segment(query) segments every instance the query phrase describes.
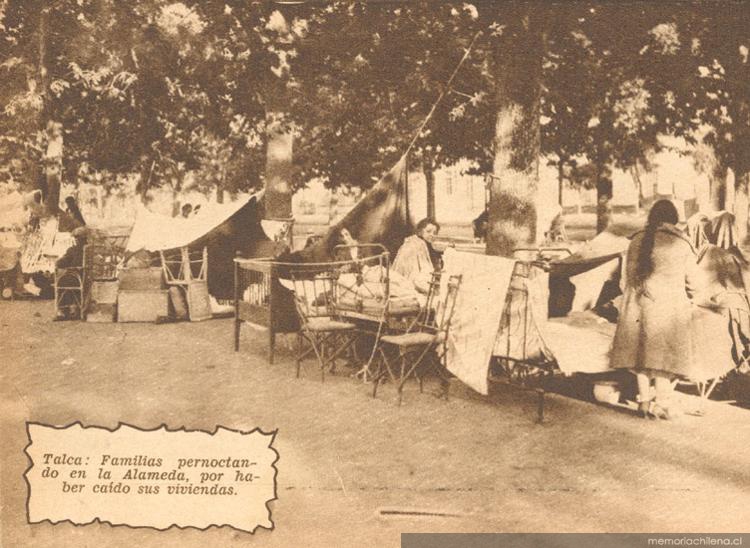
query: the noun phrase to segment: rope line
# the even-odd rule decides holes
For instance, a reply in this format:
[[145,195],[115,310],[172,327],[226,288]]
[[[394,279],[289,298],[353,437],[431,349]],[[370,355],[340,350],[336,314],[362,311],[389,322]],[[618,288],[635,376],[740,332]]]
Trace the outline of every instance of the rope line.
[[405,156],[409,153],[420,136],[425,127],[432,117],[437,107],[451,87],[452,83],[461,67],[468,57],[477,39],[482,33],[482,31],[478,31],[473,38],[469,46],[465,51],[463,56],[455,68],[437,99],[432,106],[430,110],[412,139],[404,154]]

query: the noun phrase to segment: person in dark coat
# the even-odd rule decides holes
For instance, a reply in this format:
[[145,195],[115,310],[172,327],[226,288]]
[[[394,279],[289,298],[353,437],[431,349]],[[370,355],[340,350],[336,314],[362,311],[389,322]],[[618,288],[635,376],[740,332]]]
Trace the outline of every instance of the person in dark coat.
[[79,207],[75,200],[72,196],[68,196],[65,200],[66,206],[66,212],[70,214],[81,226],[85,226],[86,224]]
[[479,216],[472,221],[473,232],[474,234],[474,238],[479,241],[486,241],[487,231],[488,226],[489,212],[486,208]]
[[56,268],[61,268],[82,267],[84,258],[84,249],[86,242],[86,237],[87,233],[85,228],[77,228],[71,233],[74,238],[74,245],[69,248],[62,257],[59,258],[56,263]]
[[[66,287],[73,287],[82,282],[83,273],[72,269],[81,269],[84,265],[84,254],[87,232],[85,228],[79,227],[72,232],[74,239],[74,244],[67,250],[65,254],[56,261],[56,267],[59,271],[56,275],[56,283]],[[57,321],[75,318],[79,318],[81,311],[74,295],[72,291],[65,291],[61,296],[56,304],[57,311],[55,319]],[[65,269],[70,269],[66,273]]]

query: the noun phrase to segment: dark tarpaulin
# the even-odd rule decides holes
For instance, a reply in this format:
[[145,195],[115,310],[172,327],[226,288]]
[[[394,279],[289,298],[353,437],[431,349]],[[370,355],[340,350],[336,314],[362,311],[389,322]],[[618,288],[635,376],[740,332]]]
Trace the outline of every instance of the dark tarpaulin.
[[389,172],[385,174],[341,220],[328,229],[324,237],[309,248],[293,253],[284,259],[294,262],[324,262],[332,260],[334,247],[340,243],[339,236],[341,229],[346,228],[359,243],[380,243],[388,249],[393,259],[405,237],[413,233],[414,228],[409,218],[406,186],[407,164],[405,154]]
[[273,256],[278,248],[265,234],[261,226],[260,222],[263,215],[262,206],[256,198],[251,200],[221,224],[191,244],[192,249],[208,248],[208,283],[209,293],[218,299],[233,299],[234,285],[234,265],[233,260],[238,254],[243,257]]
[[550,317],[564,316],[571,312],[580,312],[591,309],[597,310],[608,306],[608,302],[620,294],[619,279],[622,261],[630,240],[604,231],[595,237],[573,255],[564,259],[552,262],[550,266],[550,289],[549,312]]
[[596,257],[589,257],[583,258],[575,255],[559,261],[552,262],[550,265],[550,276],[571,277],[588,271],[604,264],[614,259],[618,259],[624,255],[620,252],[618,252]]

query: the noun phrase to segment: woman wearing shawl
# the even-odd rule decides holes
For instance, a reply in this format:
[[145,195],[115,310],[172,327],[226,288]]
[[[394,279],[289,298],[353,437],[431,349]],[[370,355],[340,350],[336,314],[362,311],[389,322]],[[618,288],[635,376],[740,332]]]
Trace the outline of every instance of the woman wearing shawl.
[[686,233],[691,244],[696,253],[700,252],[709,242],[708,238],[708,234],[711,233],[711,222],[705,214],[701,213],[696,213],[687,220]]
[[678,221],[678,212],[669,200],[659,200],[652,206],[645,229],[634,235],[628,249],[623,280],[623,306],[616,330],[610,357],[610,367],[629,369],[637,376],[639,412],[643,417],[667,419],[674,415],[672,379],[679,376],[689,376],[695,369],[691,331],[691,304],[688,292],[692,290],[696,268],[696,260],[692,245],[675,225]]
[[429,286],[433,271],[441,269],[441,253],[433,248],[433,243],[439,231],[439,224],[432,219],[427,218],[420,221],[416,227],[416,234],[406,238],[398,251],[392,266],[392,270],[411,281],[419,292],[426,294],[429,290]]
[[696,355],[702,365],[701,376],[693,380],[707,380],[720,377],[728,372],[734,364],[743,365],[750,354],[748,335],[750,331],[750,312],[746,292],[746,282],[748,263],[737,246],[737,234],[734,217],[731,213],[723,212],[715,217],[708,228],[707,241],[698,249],[699,285],[702,289],[694,298],[698,305],[696,317]]

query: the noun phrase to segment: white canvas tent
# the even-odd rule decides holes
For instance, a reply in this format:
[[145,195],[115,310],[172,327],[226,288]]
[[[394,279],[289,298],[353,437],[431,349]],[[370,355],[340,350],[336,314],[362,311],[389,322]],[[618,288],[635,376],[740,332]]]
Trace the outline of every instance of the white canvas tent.
[[263,231],[261,223],[262,214],[260,201],[262,192],[243,196],[234,202],[223,204],[208,204],[187,218],[179,217],[174,218],[149,212],[144,208],[139,209],[126,249],[126,254],[142,250],[153,252],[177,250],[188,247],[195,251],[207,249],[208,287],[210,294],[219,299],[230,299],[233,294],[233,260],[238,252],[245,257],[254,257],[268,254],[270,240]]
[[134,252],[142,249],[153,252],[175,249],[190,245],[201,239],[227,221],[249,203],[258,199],[263,194],[259,192],[251,195],[246,195],[235,201],[225,204],[211,203],[204,206],[197,212],[186,218],[180,216],[173,217],[152,213],[142,205],[138,209],[135,222],[126,247],[126,252]]

